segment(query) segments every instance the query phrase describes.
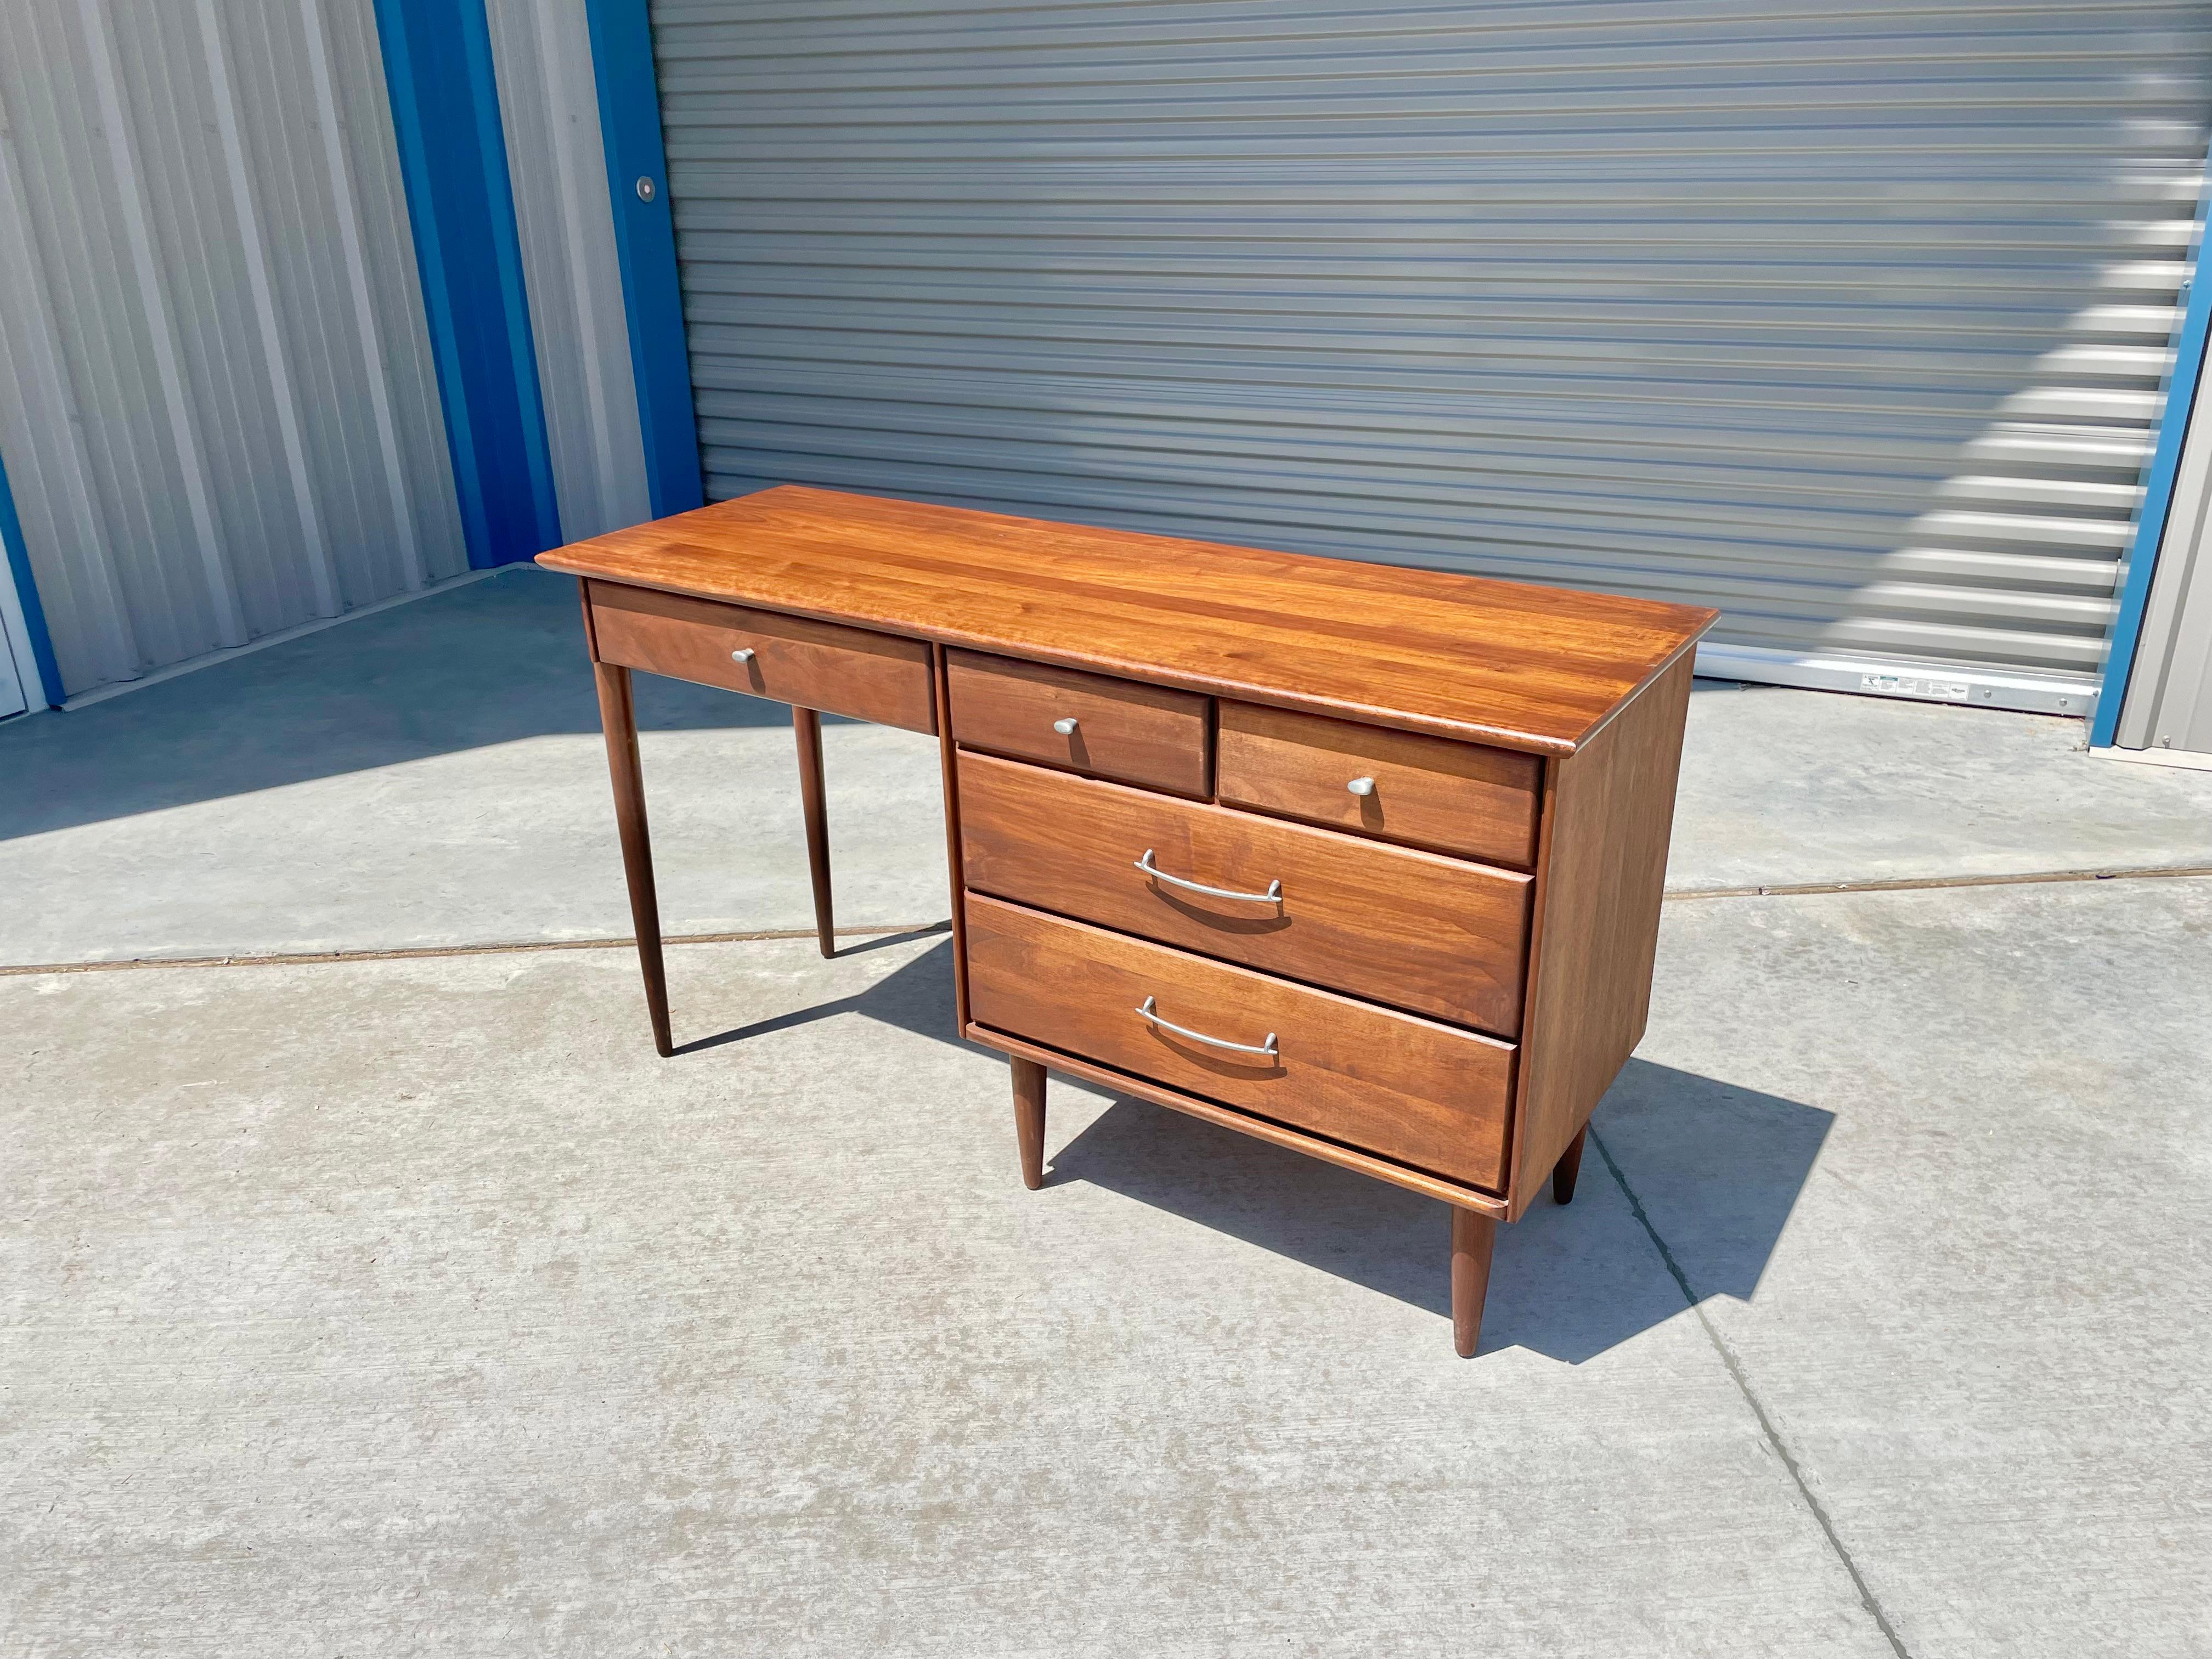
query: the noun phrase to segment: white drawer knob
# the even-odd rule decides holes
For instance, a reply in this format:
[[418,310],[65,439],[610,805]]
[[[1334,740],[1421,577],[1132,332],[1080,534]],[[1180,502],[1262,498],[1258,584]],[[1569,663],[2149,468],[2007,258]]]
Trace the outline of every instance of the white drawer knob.
[[1371,777],[1359,777],[1350,781],[1346,786],[1348,792],[1356,796],[1365,797],[1372,795],[1376,787],[1375,780]]
[[1079,722],[1075,717],[1064,717],[1054,721],[1053,729],[1056,733],[1064,736],[1070,736],[1077,732]]
[[750,663],[756,656],[755,648],[745,647],[732,651],[730,654],[732,661],[740,664]]

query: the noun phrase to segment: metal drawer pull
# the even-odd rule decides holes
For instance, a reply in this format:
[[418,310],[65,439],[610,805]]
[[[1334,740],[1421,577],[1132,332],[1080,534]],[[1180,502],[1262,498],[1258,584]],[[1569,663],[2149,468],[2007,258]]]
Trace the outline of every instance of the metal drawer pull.
[[1155,879],[1191,891],[1220,898],[1257,902],[1280,902],[1282,899],[1280,879],[1272,881],[1269,889],[1264,893],[1235,890],[1205,885],[1171,875],[1158,869],[1154,862],[1155,850],[1148,848],[1133,866]]
[[1078,728],[1078,720],[1073,717],[1064,717],[1054,721],[1053,729],[1059,735],[1067,736],[1074,734]]
[[750,663],[757,654],[754,648],[745,647],[732,651],[730,654],[732,661],[740,664]]
[[1348,792],[1356,796],[1366,797],[1373,795],[1376,786],[1373,777],[1359,777],[1350,781],[1346,786]]
[[1149,995],[1135,1012],[1153,1025],[1203,1044],[1234,1052],[1279,1058],[1276,1033],[1269,1032],[1261,1046],[1249,1045],[1218,1038],[1173,1024],[1158,1016],[1155,1011],[1155,998]]

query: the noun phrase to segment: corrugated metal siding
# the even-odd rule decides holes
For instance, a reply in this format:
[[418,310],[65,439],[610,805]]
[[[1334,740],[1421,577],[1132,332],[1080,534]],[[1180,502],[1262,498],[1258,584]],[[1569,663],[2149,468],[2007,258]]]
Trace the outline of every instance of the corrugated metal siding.
[[2212,756],[2212,375],[2199,380],[2175,485],[2114,743],[2122,749]]
[[1090,3],[947,7],[883,0],[818,9],[663,0],[653,12],[702,445],[713,497],[791,480],[1717,604],[1723,641],[1759,648],[2002,665],[2080,688],[2100,662],[2172,328],[2205,141],[2207,10],[2197,3],[1539,4]]
[[489,0],[488,16],[562,536],[573,541],[643,521],[652,515],[584,0]]
[[15,606],[12,574],[0,568],[0,719],[23,712],[28,704],[25,687],[32,677],[28,651],[18,636],[22,626]]
[[73,694],[424,585],[466,568],[369,0],[111,6],[106,0],[12,0],[0,13],[0,361],[18,396],[0,403],[0,439],[65,689]]

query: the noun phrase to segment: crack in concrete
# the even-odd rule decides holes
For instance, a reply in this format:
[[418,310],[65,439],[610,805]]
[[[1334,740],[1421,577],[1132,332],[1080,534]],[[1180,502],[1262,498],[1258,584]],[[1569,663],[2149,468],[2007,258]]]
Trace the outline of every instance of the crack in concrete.
[[1678,1261],[1656,1229],[1613,1156],[1593,1128],[1589,1137],[1662,1261],[1753,1414],[1768,1443],[1789,1474],[1832,1550],[1846,1571],[1865,1609],[1899,1659],[1913,1658],[1838,1533],[1831,1517],[1812,1491],[1803,1472],[1750,1382],[1740,1359],[1708,1316]]

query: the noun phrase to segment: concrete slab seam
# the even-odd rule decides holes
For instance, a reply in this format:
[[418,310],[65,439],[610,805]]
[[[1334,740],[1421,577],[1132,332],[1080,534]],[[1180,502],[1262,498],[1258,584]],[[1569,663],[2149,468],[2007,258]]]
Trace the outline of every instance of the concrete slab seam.
[[1656,1229],[1613,1154],[1593,1128],[1588,1136],[1627,1201],[1637,1222],[1644,1229],[1753,1414],[1763,1435],[1795,1484],[1802,1500],[1855,1587],[1863,1605],[1899,1659],[1913,1658],[1808,1484],[1798,1462],[1778,1431],[1751,1383],[1738,1357],[1705,1313],[1683,1268]]
[[[141,957],[106,961],[0,966],[0,977],[52,975],[147,969],[309,965],[458,957],[502,954],[635,949],[634,935],[568,940],[532,941],[293,953],[234,954],[190,957]],[[817,929],[810,927],[664,936],[664,947],[817,939]],[[947,920],[927,923],[836,927],[834,937],[878,939],[887,943],[951,932],[951,921]]]
[[1870,879],[1857,881],[1762,884],[1666,890],[1665,902],[1734,897],[1817,896],[2135,879],[2170,879],[2212,876],[2212,864],[2179,866],[2083,867],[2059,871]]
[[[549,951],[635,948],[635,936],[597,936],[580,939],[541,940],[302,952],[272,952],[0,965],[0,978],[140,969],[313,964]],[[2212,865],[1838,883],[1678,890],[1664,893],[1665,902],[1720,898],[1776,897],[1935,890],[2109,880],[2200,878],[2212,877]],[[664,946],[761,942],[816,937],[811,927],[664,935]],[[921,936],[951,930],[949,919],[930,922],[836,928],[836,937]]]

